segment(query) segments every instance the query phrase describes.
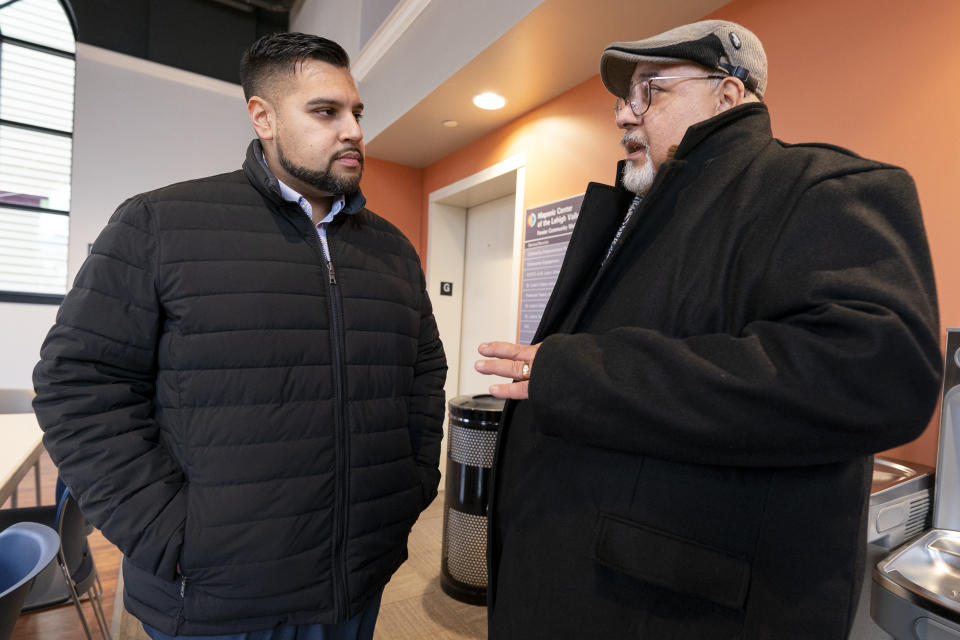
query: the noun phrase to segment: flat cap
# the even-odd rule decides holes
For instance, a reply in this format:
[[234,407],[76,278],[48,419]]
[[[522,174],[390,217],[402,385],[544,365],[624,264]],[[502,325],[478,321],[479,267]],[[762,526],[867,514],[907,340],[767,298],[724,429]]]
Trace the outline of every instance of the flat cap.
[[673,63],[694,62],[709,68],[718,70],[741,79],[746,87],[762,99],[767,83],[767,60],[762,44],[755,34],[739,24],[721,20],[707,20],[681,26],[643,40],[632,42],[615,42],[606,47],[601,58],[600,70],[603,83],[610,92],[619,97],[626,97],[629,90],[633,73],[638,62]]

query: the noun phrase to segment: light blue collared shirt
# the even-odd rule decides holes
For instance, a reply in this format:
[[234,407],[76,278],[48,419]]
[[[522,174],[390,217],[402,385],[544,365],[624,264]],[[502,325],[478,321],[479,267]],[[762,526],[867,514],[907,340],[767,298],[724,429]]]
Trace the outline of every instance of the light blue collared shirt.
[[[330,212],[318,223],[315,225],[320,242],[323,248],[324,254],[328,261],[332,263],[332,259],[329,250],[327,241],[326,230],[329,223],[333,221],[334,217],[342,211],[345,206],[346,200],[345,196],[342,195],[332,203]],[[278,182],[282,197],[288,201],[296,203],[312,222],[312,206],[305,198],[278,178]]]

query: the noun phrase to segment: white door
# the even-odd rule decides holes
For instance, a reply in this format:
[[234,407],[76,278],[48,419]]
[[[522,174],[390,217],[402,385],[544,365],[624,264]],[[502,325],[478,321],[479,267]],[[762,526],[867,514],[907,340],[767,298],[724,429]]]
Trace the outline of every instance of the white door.
[[512,302],[513,248],[516,204],[515,193],[467,209],[466,218],[459,379],[458,394],[485,394],[490,384],[501,380],[477,373],[473,362],[481,358],[476,349],[481,342],[496,340],[515,342],[516,318],[511,317]]

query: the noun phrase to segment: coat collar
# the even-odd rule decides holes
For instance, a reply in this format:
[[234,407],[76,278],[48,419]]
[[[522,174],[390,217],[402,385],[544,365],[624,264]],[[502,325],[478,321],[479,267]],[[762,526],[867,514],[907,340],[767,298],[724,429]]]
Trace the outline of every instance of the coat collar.
[[[673,157],[659,168],[649,195],[624,232],[628,236],[638,224],[648,225],[645,241],[651,242],[656,230],[672,214],[672,210],[662,210],[658,207],[664,184],[673,183],[682,191],[686,188],[676,180],[689,181],[697,175],[684,170],[690,162],[695,166],[703,166],[718,160],[717,173],[734,174],[741,170],[743,162],[749,161],[762,146],[771,140],[769,114],[763,103],[746,103],[690,127],[685,134]],[[588,187],[577,223],[565,256],[564,264],[534,339],[537,343],[555,330],[573,330],[577,318],[589,304],[590,297],[601,276],[600,261],[607,249],[633,195],[622,186],[622,161],[618,163],[616,187],[592,183]],[[615,267],[615,261],[612,255],[604,269]],[[658,212],[653,219],[649,212],[650,206]],[[724,156],[731,160],[725,163]]]
[[709,119],[690,126],[678,146],[672,161],[682,161],[694,154],[699,154],[705,151],[709,157],[730,150],[732,146],[740,144],[747,140],[752,140],[764,145],[772,136],[769,113],[765,104],[758,102],[748,102],[723,112]]
[[[763,142],[772,137],[769,113],[765,104],[758,102],[748,102],[728,110],[709,119],[690,126],[687,130],[671,159],[664,163],[658,173],[670,168],[671,164],[685,161],[691,154],[705,151],[711,155],[730,150],[733,145],[742,143],[749,136],[749,140],[759,140]],[[627,160],[620,160],[617,164],[614,185],[618,191],[626,191],[622,181],[623,171]]]
[[[277,205],[282,205],[287,202],[281,192],[278,179],[261,160],[263,156],[262,146],[259,139],[254,139],[248,146],[243,166],[243,171],[249,182],[265,197]],[[343,213],[351,214],[359,212],[365,207],[366,199],[362,192],[358,189],[355,193],[346,194],[346,201]]]

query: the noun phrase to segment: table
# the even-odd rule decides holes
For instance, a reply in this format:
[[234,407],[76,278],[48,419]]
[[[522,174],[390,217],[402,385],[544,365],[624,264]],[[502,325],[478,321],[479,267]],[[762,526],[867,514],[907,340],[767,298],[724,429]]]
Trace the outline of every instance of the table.
[[39,468],[37,464],[43,451],[42,438],[42,431],[33,413],[22,414],[0,414],[0,506],[14,494],[19,483],[26,475],[32,466],[35,467],[39,498]]

